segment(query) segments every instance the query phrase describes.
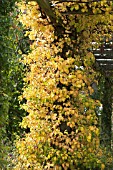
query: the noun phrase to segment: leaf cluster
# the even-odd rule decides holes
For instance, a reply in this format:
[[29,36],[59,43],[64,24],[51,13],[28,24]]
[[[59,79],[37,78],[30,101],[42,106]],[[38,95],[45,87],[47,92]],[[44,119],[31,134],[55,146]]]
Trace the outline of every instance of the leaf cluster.
[[[96,109],[101,104],[98,100],[91,98],[94,91],[92,84],[98,78],[98,74],[95,70],[95,59],[91,48],[97,48],[101,43],[102,37],[103,35],[108,37],[110,32],[112,29],[112,14],[109,13],[109,9],[104,15],[96,9],[103,11],[105,6],[107,10],[109,5],[112,9],[112,4],[104,1],[98,3],[92,2],[91,5],[86,3],[81,3],[77,5],[76,1],[72,2],[57,3],[54,9],[57,23],[61,17],[63,29],[59,32],[59,26],[57,28],[50,24],[48,17],[43,20],[38,3],[34,1],[26,3],[26,2],[17,4],[21,12],[19,18],[19,19],[26,28],[29,29],[26,33],[33,42],[31,46],[31,51],[28,55],[24,55],[22,62],[28,67],[26,75],[24,79],[25,85],[23,89],[23,93],[19,100],[26,100],[22,107],[28,114],[28,116],[24,117],[21,126],[25,128],[29,128],[30,132],[17,141],[18,158],[18,162],[15,168],[16,170],[25,169],[44,169],[42,170],[51,169],[65,170],[72,169],[70,170],[79,169],[104,169],[106,164],[103,160],[103,156],[104,152],[100,146],[98,120],[96,113]],[[89,12],[85,9],[87,6],[94,14],[99,12],[98,17],[95,15],[80,15],[82,14],[66,15],[71,11],[78,10],[79,7],[82,12]],[[86,11],[82,11],[83,8]]]

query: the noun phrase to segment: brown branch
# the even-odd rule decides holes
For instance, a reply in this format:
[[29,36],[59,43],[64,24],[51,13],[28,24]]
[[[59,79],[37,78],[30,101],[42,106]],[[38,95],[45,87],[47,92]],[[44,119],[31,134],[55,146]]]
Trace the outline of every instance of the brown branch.
[[[57,19],[57,18],[52,9],[51,2],[48,0],[36,0],[36,1],[40,7],[44,12],[46,15],[47,16],[49,17],[50,21],[56,29],[57,29],[59,26],[61,30],[64,30],[63,26],[63,22],[61,18],[60,18],[58,22]],[[32,0],[27,0],[30,1],[34,1]]]
[[42,9],[45,13],[50,19],[52,23],[56,23],[56,17],[52,10],[48,0],[37,0],[37,2]]

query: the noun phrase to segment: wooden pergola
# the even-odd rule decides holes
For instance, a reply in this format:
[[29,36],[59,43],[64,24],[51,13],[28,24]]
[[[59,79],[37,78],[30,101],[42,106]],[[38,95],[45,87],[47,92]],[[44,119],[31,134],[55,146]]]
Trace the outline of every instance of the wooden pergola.
[[105,79],[104,85],[104,89],[103,98],[101,102],[102,102],[103,106],[103,114],[101,116],[101,120],[102,132],[101,136],[103,141],[101,142],[105,144],[103,145],[111,146],[112,149],[113,147],[113,110],[112,112],[113,108],[113,37],[108,39],[104,38],[104,39],[99,48],[95,49],[93,49],[93,51],[96,61],[96,69],[99,70],[104,77]]
[[111,38],[106,40],[106,38],[104,39],[100,46],[101,47],[95,50],[93,50],[94,55],[95,55],[97,67],[99,67],[103,74],[107,77],[112,77],[113,75],[113,37]]

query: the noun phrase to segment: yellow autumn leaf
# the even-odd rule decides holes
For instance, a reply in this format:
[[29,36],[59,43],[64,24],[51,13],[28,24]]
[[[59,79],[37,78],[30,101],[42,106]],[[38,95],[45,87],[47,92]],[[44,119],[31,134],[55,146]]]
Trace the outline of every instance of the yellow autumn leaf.
[[101,170],[104,170],[105,169],[105,165],[103,164],[101,164]]
[[79,10],[79,5],[77,3],[74,8],[76,9],[74,10]]
[[87,141],[90,142],[91,142],[91,135],[90,133],[87,137]]

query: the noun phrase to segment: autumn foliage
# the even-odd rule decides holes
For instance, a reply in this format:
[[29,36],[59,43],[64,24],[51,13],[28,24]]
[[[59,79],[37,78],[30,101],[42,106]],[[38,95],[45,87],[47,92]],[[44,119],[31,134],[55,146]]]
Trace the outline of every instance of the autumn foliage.
[[[28,112],[28,116],[24,117],[21,126],[24,128],[30,128],[30,132],[16,142],[18,153],[18,162],[15,168],[17,170],[25,170],[29,169],[44,170],[49,169],[58,170],[93,169],[104,169],[105,167],[103,157],[103,152],[100,146],[99,136],[98,119],[96,109],[100,104],[98,100],[91,98],[95,91],[92,87],[92,83],[97,82],[98,74],[94,69],[95,63],[95,58],[91,50],[92,48],[96,48],[101,44],[98,42],[102,41],[103,35],[108,36],[108,31],[112,30],[112,22],[113,16],[109,12],[111,9],[111,4],[104,1],[101,3],[96,4],[96,2],[87,4],[87,3],[66,2],[57,4],[54,8],[54,13],[56,16],[57,23],[62,23],[62,27],[56,29],[56,25],[50,23],[50,21],[48,17],[43,18],[41,14],[39,6],[36,2],[33,1],[28,3],[23,2],[18,5],[21,12],[19,19],[27,29],[26,34],[32,40],[31,49],[31,53],[28,55],[23,55],[23,59],[22,62],[26,65],[27,69],[26,77],[24,79],[25,85],[23,90],[23,94],[20,98],[20,101],[26,98],[26,102],[21,106]],[[68,14],[69,10],[69,9],[76,14]],[[83,13],[91,11],[92,12],[87,15]],[[76,13],[80,10],[83,14]]]

